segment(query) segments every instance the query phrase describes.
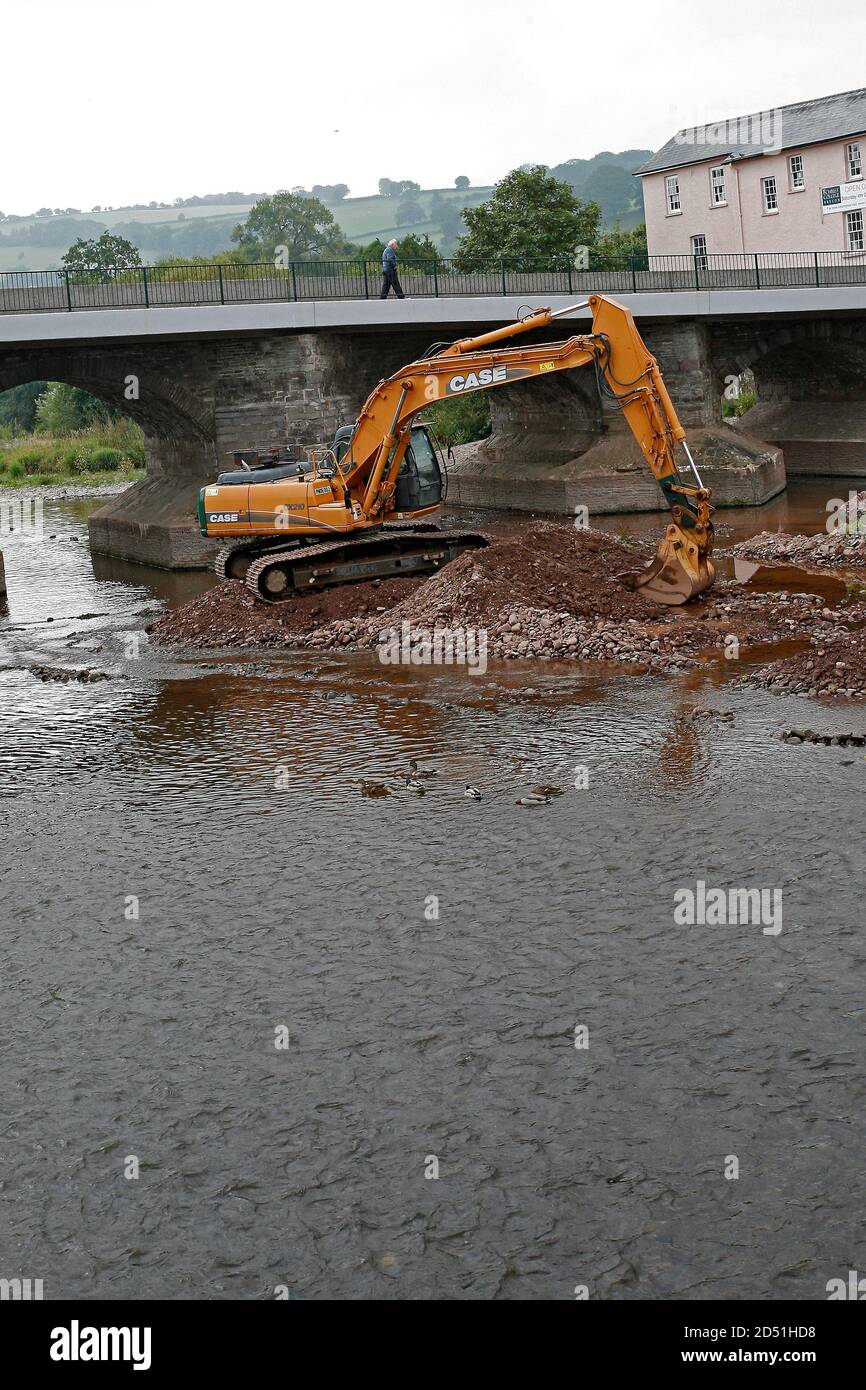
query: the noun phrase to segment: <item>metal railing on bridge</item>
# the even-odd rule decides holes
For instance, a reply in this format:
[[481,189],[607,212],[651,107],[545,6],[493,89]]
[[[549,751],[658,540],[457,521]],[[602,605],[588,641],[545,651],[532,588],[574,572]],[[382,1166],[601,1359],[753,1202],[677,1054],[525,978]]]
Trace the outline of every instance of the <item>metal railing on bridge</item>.
[[[399,275],[407,297],[482,296],[518,296],[526,294],[578,294],[595,291],[635,293],[738,289],[805,288],[866,285],[866,253],[808,252],[655,256],[619,259],[591,254],[585,267],[559,260],[528,265],[503,259],[462,268],[452,259],[400,264]],[[57,270],[0,272],[0,313],[71,311],[92,309],[225,305],[254,302],[376,299],[380,295],[381,273],[378,262],[345,260],[293,262],[284,267],[271,264],[172,264],[95,274]]]

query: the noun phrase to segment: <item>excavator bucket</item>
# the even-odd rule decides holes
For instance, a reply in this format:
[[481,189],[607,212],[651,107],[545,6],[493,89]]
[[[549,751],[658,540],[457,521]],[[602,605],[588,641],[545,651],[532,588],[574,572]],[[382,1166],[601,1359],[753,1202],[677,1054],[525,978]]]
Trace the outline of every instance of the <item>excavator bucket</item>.
[[684,604],[711,586],[715,577],[714,567],[709,557],[709,545],[695,537],[675,523],[670,523],[658,547],[656,556],[643,571],[622,576],[622,582],[630,589],[641,592],[654,601],[664,605],[675,606]]

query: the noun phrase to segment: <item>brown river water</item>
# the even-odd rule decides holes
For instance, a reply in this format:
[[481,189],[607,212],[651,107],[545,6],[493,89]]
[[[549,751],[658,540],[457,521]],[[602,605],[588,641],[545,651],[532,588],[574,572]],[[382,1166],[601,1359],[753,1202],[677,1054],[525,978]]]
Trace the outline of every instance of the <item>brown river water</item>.
[[[667,679],[573,665],[491,666],[483,678],[452,668],[382,667],[374,654],[173,654],[131,641],[159,612],[212,582],[89,557],[86,501],[46,503],[44,540],[3,535],[10,605],[0,620],[0,985],[3,1007],[0,1077],[0,1277],[42,1278],[46,1298],[274,1299],[277,1289],[303,1299],[572,1299],[579,1286],[601,1299],[826,1298],[826,1281],[864,1267],[864,962],[861,821],[866,773],[862,751],[778,742],[779,728],[806,719],[818,730],[862,728],[865,715],[735,686],[718,667]],[[697,885],[780,890],[784,917],[775,935],[756,923],[678,925],[674,894]],[[819,530],[833,483],[802,485],[760,512],[721,513],[733,537],[768,526]],[[92,666],[116,678],[92,684],[41,682],[28,666]],[[514,804],[536,781],[560,785],[564,794],[541,808]],[[410,757],[434,771],[421,798],[401,786]],[[692,704],[733,710],[734,720],[683,721]],[[365,799],[359,780],[383,782],[391,795]],[[657,533],[659,517],[624,519]]]

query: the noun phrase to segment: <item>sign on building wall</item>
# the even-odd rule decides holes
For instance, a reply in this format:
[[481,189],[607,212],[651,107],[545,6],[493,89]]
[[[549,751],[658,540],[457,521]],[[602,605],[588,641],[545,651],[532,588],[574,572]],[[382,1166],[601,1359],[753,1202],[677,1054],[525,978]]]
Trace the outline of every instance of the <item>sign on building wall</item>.
[[866,185],[863,180],[855,181],[827,187],[821,189],[822,213],[828,213],[841,212],[866,207]]

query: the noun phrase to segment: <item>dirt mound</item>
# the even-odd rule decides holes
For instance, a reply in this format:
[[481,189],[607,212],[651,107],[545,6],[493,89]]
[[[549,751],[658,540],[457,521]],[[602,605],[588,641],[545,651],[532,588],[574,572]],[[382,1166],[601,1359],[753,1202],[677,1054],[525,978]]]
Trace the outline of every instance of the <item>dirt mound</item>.
[[388,611],[396,603],[424,585],[424,579],[382,579],[297,596],[285,603],[269,604],[257,601],[244,585],[235,581],[225,581],[177,609],[169,610],[147,629],[152,640],[158,644],[206,648],[241,646],[280,646],[303,645],[306,637],[328,626],[338,618],[363,619]]
[[576,617],[645,618],[660,614],[660,606],[624,588],[618,576],[641,569],[654,552],[652,547],[627,548],[607,533],[538,521],[528,525],[518,534],[495,539],[486,549],[466,553],[425,583],[422,593],[406,597],[389,615],[389,621],[408,620],[419,625],[449,620],[480,625],[493,623],[502,611],[517,601],[524,607],[562,611]]
[[205,647],[240,645],[292,645],[343,646],[372,630],[408,621],[417,626],[451,621],[464,625],[487,626],[517,600],[527,608],[547,609],[552,606],[573,616],[619,618],[654,617],[664,610],[619,585],[615,576],[641,568],[653,550],[637,545],[631,550],[607,534],[537,521],[515,536],[494,539],[486,549],[465,553],[438,574],[425,579],[383,579],[300,595],[278,605],[260,603],[238,582],[228,581],[161,617],[148,631],[156,643]]

